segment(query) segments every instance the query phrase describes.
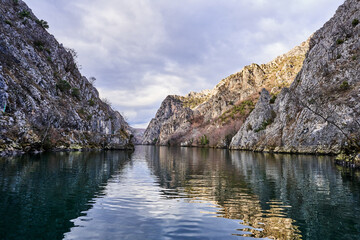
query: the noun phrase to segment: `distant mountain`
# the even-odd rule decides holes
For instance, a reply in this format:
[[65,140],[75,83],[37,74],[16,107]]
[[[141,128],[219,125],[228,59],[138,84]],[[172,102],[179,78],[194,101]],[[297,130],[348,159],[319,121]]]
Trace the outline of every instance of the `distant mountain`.
[[142,144],[144,132],[145,132],[145,129],[139,128],[131,128],[130,126],[130,130],[133,136],[132,140],[133,144],[138,145]]
[[222,80],[211,90],[206,90],[199,93],[192,92],[185,96],[170,95],[164,100],[155,117],[150,123],[145,132],[143,142],[145,144],[175,145],[190,146],[206,146],[227,147],[233,137],[242,125],[246,118],[253,109],[259,97],[259,92],[263,88],[267,88],[271,93],[274,100],[282,88],[290,86],[298,72],[300,71],[306,53],[309,47],[309,42],[307,41],[285,54],[278,57],[272,61],[266,64],[252,64],[243,68],[240,72],[234,74]]
[[46,21],[38,19],[22,0],[0,0],[0,137],[0,155],[16,151],[20,152],[37,151],[44,149],[55,149],[59,150],[68,149],[94,148],[121,149],[131,148],[129,127],[121,115],[110,107],[108,103],[101,100],[98,92],[86,77],[82,76],[78,69],[73,50],[64,48],[55,38],[46,31],[48,27]]

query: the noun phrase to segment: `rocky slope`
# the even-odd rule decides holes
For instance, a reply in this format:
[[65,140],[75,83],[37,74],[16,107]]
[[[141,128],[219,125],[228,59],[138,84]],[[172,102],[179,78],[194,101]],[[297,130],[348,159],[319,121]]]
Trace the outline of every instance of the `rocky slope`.
[[164,129],[163,126],[175,120],[181,123],[188,123],[187,119],[190,119],[192,116],[192,109],[183,106],[184,104],[182,97],[174,95],[168,95],[162,103],[156,114],[155,118],[152,119],[144,133],[143,140],[143,144],[155,144],[159,142],[160,133],[164,131],[168,132],[172,131],[176,131],[176,129],[180,125],[176,124],[166,127],[169,129]]
[[310,48],[303,65],[302,69],[290,87],[282,90],[274,103],[269,101],[270,96],[266,89],[262,91],[261,98],[254,110],[231,142],[231,149],[242,149],[262,151],[312,153],[338,153],[342,150],[356,152],[360,145],[360,37],[360,0],[346,0],[344,4],[339,7],[333,18],[314,34],[310,41]]
[[214,89],[196,93],[192,92],[185,96],[169,96],[164,100],[155,117],[150,123],[145,133],[143,143],[145,144],[176,145],[191,146],[208,145],[212,146],[225,147],[230,144],[231,139],[240,127],[254,107],[259,95],[259,91],[264,87],[270,91],[274,99],[283,87],[290,86],[296,75],[300,70],[310,43],[306,41],[285,54],[266,64],[252,64],[243,68],[241,71],[222,80]]
[[0,154],[16,151],[23,152],[45,149],[63,149],[96,148],[121,149],[130,147],[129,127],[121,115],[100,99],[98,92],[86,78],[82,76],[72,55],[72,50],[65,49],[55,38],[46,31],[47,25],[45,21],[37,19],[24,2],[15,0],[0,0],[0,110]]

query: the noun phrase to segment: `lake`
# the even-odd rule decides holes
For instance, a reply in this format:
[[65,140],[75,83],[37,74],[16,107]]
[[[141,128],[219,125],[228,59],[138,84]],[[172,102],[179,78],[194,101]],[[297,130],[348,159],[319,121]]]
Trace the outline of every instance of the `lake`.
[[0,160],[0,239],[132,239],[300,239],[360,239],[360,173],[334,165],[333,158],[324,156],[269,154],[212,149],[136,146],[135,152],[113,151],[57,153],[46,153],[34,155],[26,155]]

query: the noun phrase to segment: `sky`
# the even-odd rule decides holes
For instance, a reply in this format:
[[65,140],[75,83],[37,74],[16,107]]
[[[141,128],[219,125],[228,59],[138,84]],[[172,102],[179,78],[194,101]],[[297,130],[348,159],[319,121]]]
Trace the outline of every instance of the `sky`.
[[50,24],[49,31],[65,46],[76,50],[82,74],[87,77],[96,77],[95,85],[99,91],[101,97],[110,100],[113,108],[123,114],[132,127],[145,128],[167,95],[185,95],[191,91],[200,91],[204,89],[211,89],[222,79],[240,70],[251,63],[266,63],[303,42],[333,16],[336,10],[344,1],[339,0],[190,0],[63,0],[24,0],[38,17],[45,20]]

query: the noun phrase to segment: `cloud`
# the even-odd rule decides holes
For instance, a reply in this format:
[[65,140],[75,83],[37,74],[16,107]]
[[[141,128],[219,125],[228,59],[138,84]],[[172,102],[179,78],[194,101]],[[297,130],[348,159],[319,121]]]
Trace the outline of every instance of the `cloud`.
[[172,1],[162,0],[109,0],[105,1],[95,0],[80,0],[74,1],[56,0],[25,0],[39,17],[48,21],[50,25],[50,31],[66,46],[76,49],[79,56],[78,60],[83,67],[82,72],[85,76],[94,76],[98,79],[96,84],[101,94],[113,103],[113,107],[127,115],[130,123],[137,126],[148,123],[165,97],[170,94],[185,94],[190,91],[213,88],[221,79],[239,70],[250,63],[264,63],[289,50],[306,39],[329,19],[343,0],[322,0],[314,1],[276,0],[272,1],[256,0],[195,0]]
[[183,86],[182,79],[178,77],[170,75],[159,74],[153,75],[146,74],[140,86],[132,86],[133,90],[115,89],[106,89],[99,87],[99,91],[100,95],[105,97],[109,99],[119,106],[128,107],[142,107],[152,105],[157,103],[165,98],[169,93],[178,94],[182,93],[181,89]]

